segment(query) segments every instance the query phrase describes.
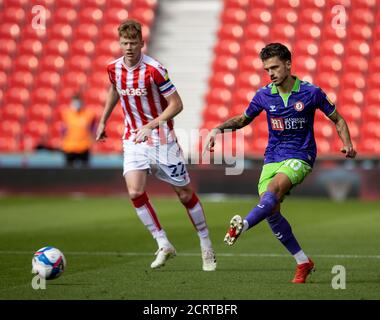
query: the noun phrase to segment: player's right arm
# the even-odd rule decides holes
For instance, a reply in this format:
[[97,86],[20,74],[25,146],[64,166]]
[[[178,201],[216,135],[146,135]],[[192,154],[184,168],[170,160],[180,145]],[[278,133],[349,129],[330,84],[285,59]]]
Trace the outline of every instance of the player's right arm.
[[96,140],[98,141],[102,141],[107,137],[105,129],[106,127],[106,123],[111,114],[119,99],[119,95],[115,86],[116,85],[111,85],[111,88],[109,89],[105,104],[104,110],[99,122],[96,133]]

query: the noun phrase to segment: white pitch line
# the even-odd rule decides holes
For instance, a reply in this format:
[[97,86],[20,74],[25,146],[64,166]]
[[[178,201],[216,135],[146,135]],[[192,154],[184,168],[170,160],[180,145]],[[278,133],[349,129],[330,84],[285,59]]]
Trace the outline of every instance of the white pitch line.
[[[153,256],[153,253],[139,252],[91,252],[86,251],[82,252],[65,252],[64,254],[68,256],[70,255],[97,256]],[[321,258],[325,258],[352,259],[380,259],[380,255],[366,255],[344,254],[314,254],[311,256]],[[270,258],[283,257],[290,257],[290,254],[282,254],[260,253],[216,253],[217,256],[226,257],[266,257]],[[0,251],[0,256],[1,254],[8,255],[33,255],[34,252],[26,251]],[[196,257],[200,256],[200,253],[177,253],[178,256],[183,256]]]

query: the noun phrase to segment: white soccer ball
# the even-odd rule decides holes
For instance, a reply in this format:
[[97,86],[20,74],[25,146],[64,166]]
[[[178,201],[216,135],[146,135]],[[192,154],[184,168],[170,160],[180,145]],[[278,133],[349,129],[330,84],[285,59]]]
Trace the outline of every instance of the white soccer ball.
[[58,249],[51,246],[47,246],[42,248],[35,252],[34,256],[32,260],[32,273],[37,274],[42,278],[48,280],[58,278],[64,271],[66,267],[66,260],[62,252]]

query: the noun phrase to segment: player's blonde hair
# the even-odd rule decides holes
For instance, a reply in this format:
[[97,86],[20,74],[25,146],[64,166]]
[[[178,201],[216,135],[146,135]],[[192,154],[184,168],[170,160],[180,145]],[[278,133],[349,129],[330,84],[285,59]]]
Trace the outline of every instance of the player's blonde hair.
[[134,20],[128,20],[124,22],[118,27],[118,29],[119,37],[123,37],[131,39],[137,39],[142,40],[142,27],[140,23]]

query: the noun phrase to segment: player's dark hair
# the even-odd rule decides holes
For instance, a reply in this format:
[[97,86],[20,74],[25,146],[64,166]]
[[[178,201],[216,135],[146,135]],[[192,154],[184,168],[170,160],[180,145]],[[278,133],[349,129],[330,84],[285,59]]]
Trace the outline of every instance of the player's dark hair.
[[278,56],[280,60],[285,61],[291,61],[291,53],[288,48],[284,45],[280,43],[270,43],[263,48],[260,53],[260,57],[262,61]]
[[134,20],[127,20],[118,27],[119,38],[120,37],[125,37],[131,39],[137,39],[142,40],[142,27],[140,23]]

